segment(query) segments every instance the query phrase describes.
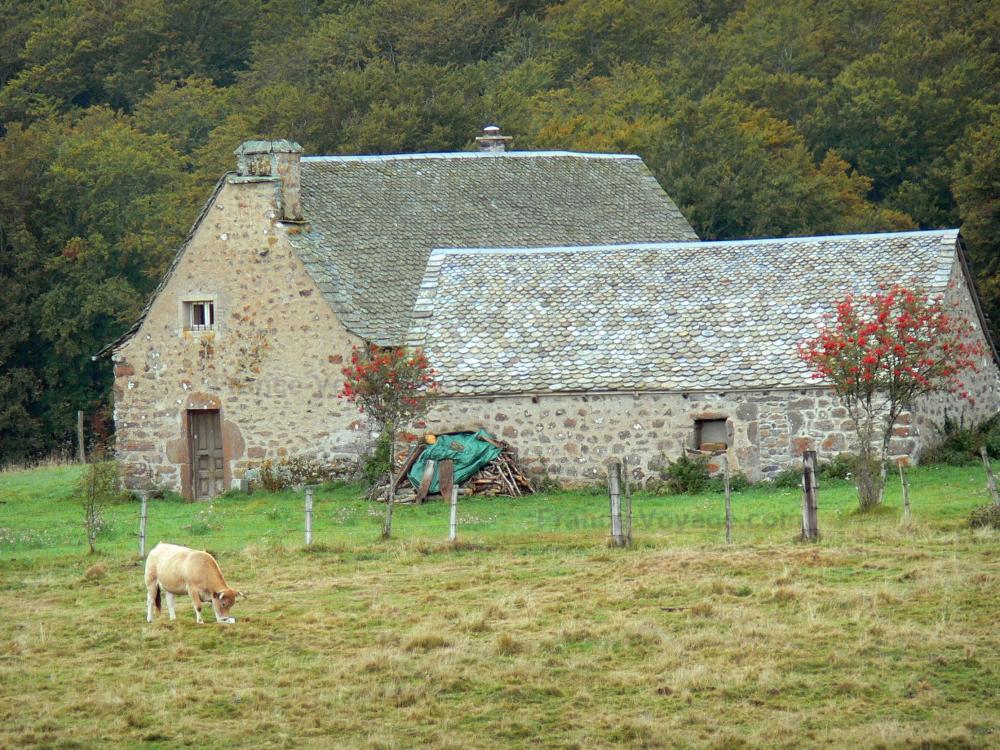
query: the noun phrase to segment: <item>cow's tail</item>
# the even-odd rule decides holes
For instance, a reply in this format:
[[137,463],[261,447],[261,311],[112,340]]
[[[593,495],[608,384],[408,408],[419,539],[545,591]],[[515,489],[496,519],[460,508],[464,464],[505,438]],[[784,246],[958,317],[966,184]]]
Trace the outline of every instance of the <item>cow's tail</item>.
[[160,614],[161,608],[161,590],[159,584],[156,587],[156,592],[154,602],[156,612]]

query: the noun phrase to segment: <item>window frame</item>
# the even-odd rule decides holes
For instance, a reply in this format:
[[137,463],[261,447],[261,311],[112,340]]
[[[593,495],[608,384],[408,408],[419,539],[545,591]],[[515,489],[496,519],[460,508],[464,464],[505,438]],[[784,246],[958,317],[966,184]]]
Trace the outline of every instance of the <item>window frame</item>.
[[724,439],[721,441],[710,441],[714,443],[721,442],[725,444],[727,450],[732,447],[730,436],[728,417],[705,417],[703,418],[694,418],[694,424],[693,437],[695,450],[702,450],[701,446],[706,443],[704,436],[704,428],[706,424],[714,423],[722,426]]
[[[188,294],[181,297],[178,302],[181,335],[188,334],[192,335],[215,334],[220,330],[219,306],[217,294]],[[194,323],[195,310],[201,306],[203,312],[203,316],[210,322],[199,324]]]

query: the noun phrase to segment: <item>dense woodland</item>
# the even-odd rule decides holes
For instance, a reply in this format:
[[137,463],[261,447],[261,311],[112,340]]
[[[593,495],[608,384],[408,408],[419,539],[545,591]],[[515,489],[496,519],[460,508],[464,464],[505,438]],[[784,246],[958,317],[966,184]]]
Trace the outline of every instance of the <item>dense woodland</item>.
[[485,123],[500,123],[519,148],[556,148],[640,153],[704,239],[962,226],[986,308],[1000,323],[1000,5],[990,0],[706,0],[370,0],[365,2],[308,0],[0,0],[0,464],[39,457],[69,445],[78,408],[90,414],[91,439],[99,442],[109,434],[110,363],[89,358],[133,322],[215,182],[233,163],[232,150],[247,137],[288,137],[302,143],[308,154],[464,150]]

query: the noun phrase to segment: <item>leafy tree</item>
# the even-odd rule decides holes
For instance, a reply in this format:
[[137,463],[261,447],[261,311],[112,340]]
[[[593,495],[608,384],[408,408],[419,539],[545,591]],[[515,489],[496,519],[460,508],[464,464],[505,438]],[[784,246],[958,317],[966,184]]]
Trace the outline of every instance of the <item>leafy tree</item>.
[[1000,321],[1000,110],[994,112],[989,122],[970,132],[962,145],[961,153],[956,163],[953,188],[962,220],[962,233],[967,242],[973,266],[978,272],[979,286],[987,313],[995,325]]
[[[892,431],[902,411],[911,407],[916,398],[939,392],[950,392],[971,400],[962,383],[961,375],[977,369],[977,359],[982,357],[984,348],[976,338],[970,323],[950,311],[939,297],[900,286],[895,286],[858,298],[849,295],[835,304],[835,311],[825,318],[816,337],[803,342],[799,353],[818,379],[831,384],[854,422],[859,451],[856,480],[861,509],[867,509],[882,502]],[[875,463],[880,467],[877,476],[872,468]]]
[[0,388],[14,390],[0,418],[4,430],[0,439],[3,460],[21,460],[70,441],[78,408],[93,414],[106,402],[111,377],[106,362],[92,363],[91,356],[135,320],[146,297],[162,273],[192,211],[183,204],[184,164],[165,136],[147,136],[132,128],[126,118],[100,108],[89,110],[76,121],[39,121],[28,128],[12,127],[0,142],[0,155],[13,170],[0,172],[0,234],[5,248],[0,263],[0,318],[6,323],[0,331]]
[[191,154],[206,143],[210,134],[234,109],[234,92],[232,88],[219,87],[207,78],[190,77],[181,81],[174,81],[157,84],[152,91],[138,103],[135,113],[135,126],[148,134],[169,136],[174,147],[183,154]]
[[[659,88],[655,74],[647,68],[622,64],[611,77],[594,78],[569,88],[540,94],[535,105],[538,144],[552,146],[572,140],[576,148],[609,151],[630,151],[642,154],[669,194],[676,200],[701,237],[708,239],[813,234],[912,228],[912,222],[903,214],[874,206],[866,200],[872,181],[850,169],[848,164],[831,151],[816,165],[801,135],[792,126],[763,111],[714,94],[699,101],[684,99],[670,101]],[[670,115],[661,114],[669,105]]]
[[32,24],[20,54],[20,67],[0,92],[0,111],[5,119],[37,119],[50,113],[103,104],[129,111],[159,81],[175,80],[198,75],[220,83],[231,84],[250,53],[250,36],[260,11],[256,0],[224,0],[210,4],[193,0],[130,0],[109,6],[97,0],[61,0],[46,4],[45,13]]
[[828,144],[874,182],[874,196],[889,206],[909,214],[923,226],[951,225],[956,221],[955,205],[949,191],[950,162],[947,156],[948,148],[970,123],[980,119],[978,92],[991,89],[998,73],[996,55],[981,54],[979,40],[964,31],[951,31],[936,38],[917,25],[898,28],[875,52],[852,62],[833,82],[833,87],[807,129],[809,139],[815,144]]
[[435,392],[434,374],[421,350],[409,352],[401,348],[382,348],[369,343],[365,348],[353,348],[350,365],[342,369],[345,380],[339,396],[357,405],[380,436],[385,435],[389,446],[387,508],[382,533],[383,538],[390,538],[395,492],[395,466],[396,440],[401,430],[418,417],[426,413]]
[[961,221],[985,307],[1000,321],[996,202],[996,113],[1000,104],[1000,5],[982,0],[866,0],[637,0],[371,0],[223,0],[210,4],[194,0],[48,0],[34,3],[0,0],[0,359],[0,462],[36,455],[62,444],[76,408],[108,408],[110,378],[105,364],[76,359],[124,331],[214,182],[232,166],[232,149],[246,138],[292,137],[312,153],[436,151],[468,148],[482,125],[496,121],[521,147],[638,152],[704,238],[870,231],[953,225]]
[[36,199],[38,174],[44,169],[37,142],[19,125],[13,125],[0,143],[0,162],[6,166],[0,172],[0,465],[25,460],[52,447],[37,409],[37,400],[42,392],[37,366],[35,300],[46,288],[40,244],[34,232],[35,228],[31,208]]

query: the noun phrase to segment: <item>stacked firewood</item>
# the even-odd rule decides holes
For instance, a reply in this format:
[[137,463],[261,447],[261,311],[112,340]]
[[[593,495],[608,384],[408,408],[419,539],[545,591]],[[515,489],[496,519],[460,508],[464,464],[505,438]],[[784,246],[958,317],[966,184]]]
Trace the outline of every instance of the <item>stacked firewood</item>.
[[534,490],[529,479],[519,466],[514,448],[505,442],[500,441],[496,443],[501,449],[501,454],[471,477],[467,484],[472,490],[474,495],[486,495],[491,496],[500,495],[517,497],[529,494],[533,494]]
[[[509,443],[486,439],[502,450],[499,455],[470,478],[458,491],[460,495],[506,496],[517,497],[534,493],[534,489],[530,481],[518,462],[516,451]],[[404,477],[425,447],[421,444],[414,447],[407,456],[397,474],[397,485],[396,503],[423,502],[427,496],[427,486],[430,482],[431,470],[429,464],[421,487],[414,490]],[[450,462],[442,462],[441,472],[439,477],[441,486],[451,485],[446,476],[450,477]],[[372,499],[380,499],[384,497],[387,486],[384,484],[372,494]]]

